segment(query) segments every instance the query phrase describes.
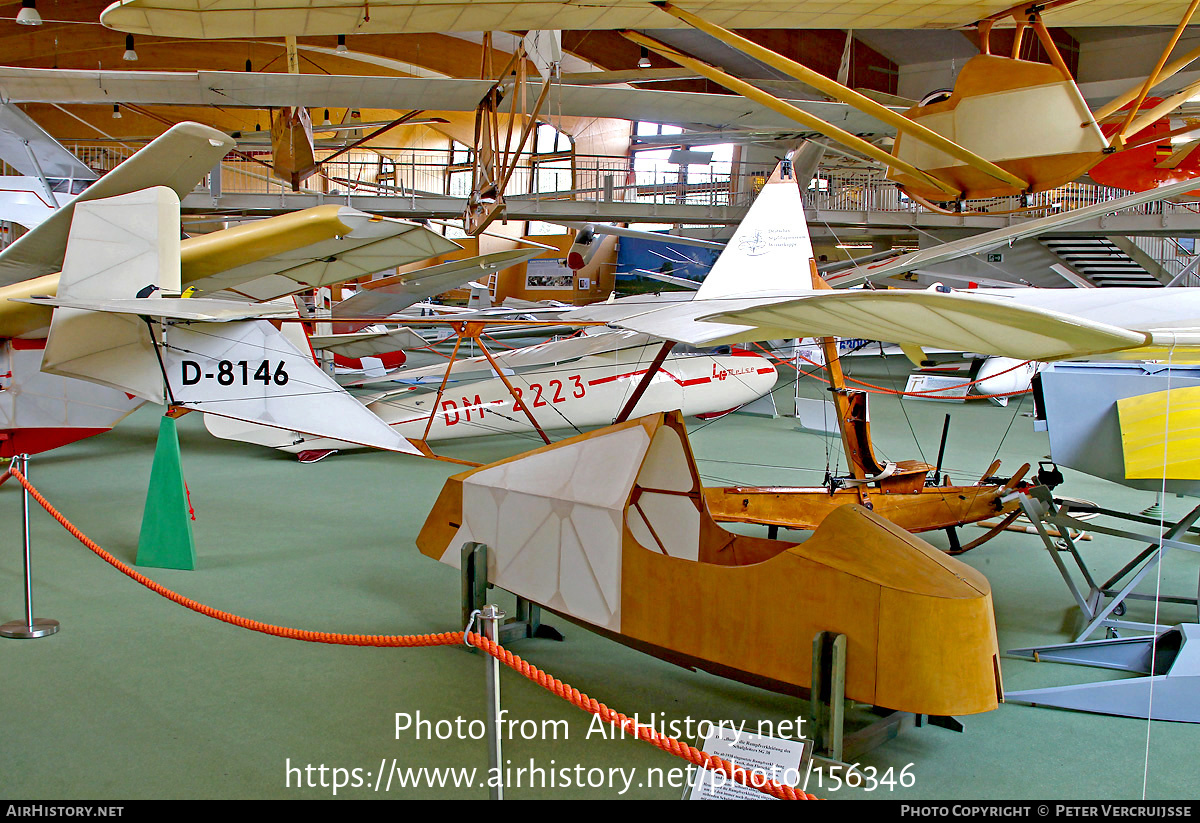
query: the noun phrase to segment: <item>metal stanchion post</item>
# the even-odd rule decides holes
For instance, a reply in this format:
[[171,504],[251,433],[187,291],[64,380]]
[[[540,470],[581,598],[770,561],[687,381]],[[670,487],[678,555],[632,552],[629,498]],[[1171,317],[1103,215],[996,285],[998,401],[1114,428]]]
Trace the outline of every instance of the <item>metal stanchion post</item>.
[[[25,619],[11,621],[0,626],[0,637],[19,639],[33,639],[57,633],[59,629],[59,621],[43,618],[34,618],[33,613],[30,556],[29,495],[28,490],[23,489],[22,513],[25,602]],[[12,459],[19,462],[21,474],[28,479],[29,455],[23,454]]]
[[[488,654],[486,673],[486,681],[490,799],[495,800],[504,800],[502,774],[502,749],[500,729],[500,705],[499,660]],[[497,643],[499,622],[506,617],[505,612],[497,606],[489,604],[482,609],[480,617],[485,637]]]

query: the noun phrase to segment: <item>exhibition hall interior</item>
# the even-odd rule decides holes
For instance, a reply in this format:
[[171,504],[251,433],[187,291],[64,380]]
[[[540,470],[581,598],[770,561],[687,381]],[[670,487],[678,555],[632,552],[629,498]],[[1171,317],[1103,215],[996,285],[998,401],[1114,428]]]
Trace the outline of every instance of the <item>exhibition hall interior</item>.
[[279,0],[0,0],[0,663],[6,684],[2,796],[100,815],[136,801],[266,799],[882,799],[953,814],[1010,814],[1058,801],[1159,803],[1130,809],[1179,814],[1195,795],[1200,688],[1200,297],[1200,1],[800,2],[777,0]]

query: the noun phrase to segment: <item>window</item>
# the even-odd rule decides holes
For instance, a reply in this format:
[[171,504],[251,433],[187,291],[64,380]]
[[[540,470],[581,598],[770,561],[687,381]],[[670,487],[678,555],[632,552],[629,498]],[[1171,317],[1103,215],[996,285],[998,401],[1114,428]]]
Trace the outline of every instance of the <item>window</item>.
[[530,193],[546,193],[568,191],[575,188],[575,171],[573,141],[569,135],[561,132],[549,124],[539,123],[535,132],[531,160]]
[[[634,177],[640,199],[711,205],[728,203],[734,169],[735,146],[731,143],[707,143],[698,135],[690,135],[677,126],[640,121],[635,124],[635,142],[632,148]],[[670,158],[675,150],[699,152],[712,155],[709,163],[673,163]],[[656,138],[648,142],[637,142],[636,138]]]
[[445,193],[451,196],[468,198],[472,189],[473,179],[474,149],[451,139],[450,154],[450,163],[447,167]]

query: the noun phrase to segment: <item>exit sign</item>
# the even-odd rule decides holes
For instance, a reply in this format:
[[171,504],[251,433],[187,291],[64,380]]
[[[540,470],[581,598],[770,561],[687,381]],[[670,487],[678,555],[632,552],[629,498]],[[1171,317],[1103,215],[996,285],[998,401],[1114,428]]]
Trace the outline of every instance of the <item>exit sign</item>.
[[1000,253],[988,253],[986,257],[987,262],[992,263],[998,263],[1003,261],[1003,255]]

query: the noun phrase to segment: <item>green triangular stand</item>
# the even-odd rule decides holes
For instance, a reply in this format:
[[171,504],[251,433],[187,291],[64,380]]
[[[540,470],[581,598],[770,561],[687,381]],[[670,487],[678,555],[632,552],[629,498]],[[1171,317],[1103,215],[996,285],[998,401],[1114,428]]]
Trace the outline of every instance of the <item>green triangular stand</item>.
[[175,418],[164,416],[161,420],[146,500],[136,559],[136,565],[171,569],[194,570],[197,561],[182,470],[181,457]]

